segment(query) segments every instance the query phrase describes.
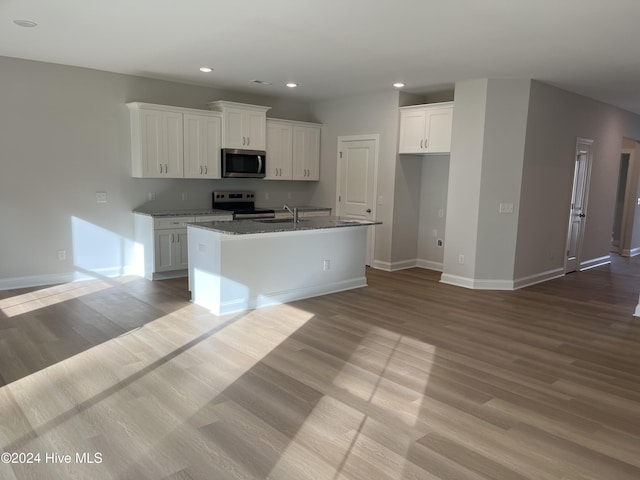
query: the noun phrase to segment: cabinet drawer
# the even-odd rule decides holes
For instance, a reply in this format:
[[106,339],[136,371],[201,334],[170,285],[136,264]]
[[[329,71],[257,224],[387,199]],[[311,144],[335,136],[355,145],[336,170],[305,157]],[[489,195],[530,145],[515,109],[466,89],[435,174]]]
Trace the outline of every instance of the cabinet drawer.
[[232,221],[233,219],[233,215],[197,215],[195,218],[195,222],[202,222],[223,221]]
[[154,227],[156,230],[163,229],[186,228],[186,224],[193,222],[195,217],[191,216],[181,216],[179,217],[164,217],[154,218]]

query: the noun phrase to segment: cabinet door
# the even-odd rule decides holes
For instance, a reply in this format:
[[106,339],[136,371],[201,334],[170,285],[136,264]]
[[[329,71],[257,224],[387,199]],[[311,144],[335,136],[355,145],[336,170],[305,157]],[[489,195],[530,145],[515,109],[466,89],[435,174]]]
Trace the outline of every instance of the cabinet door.
[[427,111],[427,126],[425,142],[426,142],[425,153],[449,153],[451,149],[451,138],[453,111],[453,106],[448,106],[444,107],[430,108]]
[[293,131],[293,176],[294,180],[319,180],[320,131],[320,128],[307,126],[294,126]]
[[184,114],[184,177],[189,178],[209,178],[216,179],[221,178],[221,168],[220,161],[222,120],[220,116],[191,114]]
[[266,140],[266,175],[265,179],[272,180],[292,180],[293,141],[293,129],[292,125],[283,123],[267,121]]
[[424,153],[424,145],[426,125],[426,109],[411,109],[409,110],[400,110],[400,117],[399,153]]
[[[167,177],[177,178],[183,175],[183,147],[182,114],[174,112],[149,109],[140,109],[137,119],[131,121],[139,121],[139,144],[140,152],[133,155],[134,161],[141,162],[141,168],[134,168],[134,172],[139,172],[139,176],[152,178]],[[138,139],[133,143],[138,144]]]
[[246,147],[251,150],[265,150],[266,146],[266,113],[248,110],[244,114],[243,130],[246,136]]
[[224,112],[225,122],[224,132],[225,142],[224,141],[225,148],[247,149],[246,135],[243,130],[244,116],[244,109],[229,108]]
[[186,229],[182,229],[174,231],[176,241],[174,245],[175,250],[174,252],[175,258],[174,265],[175,269],[188,269],[188,238]]
[[175,250],[174,246],[175,240],[175,234],[176,230],[160,230],[155,232],[154,236],[155,238],[155,272],[161,272],[175,270]]

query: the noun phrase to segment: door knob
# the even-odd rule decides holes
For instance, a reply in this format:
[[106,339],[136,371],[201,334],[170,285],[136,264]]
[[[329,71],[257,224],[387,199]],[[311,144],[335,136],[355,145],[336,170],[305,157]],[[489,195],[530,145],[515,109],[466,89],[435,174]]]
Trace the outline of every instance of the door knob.
[[371,209],[367,209],[366,211],[367,213],[371,213],[373,211]]
[[578,216],[582,218],[586,216],[584,213],[580,213]]

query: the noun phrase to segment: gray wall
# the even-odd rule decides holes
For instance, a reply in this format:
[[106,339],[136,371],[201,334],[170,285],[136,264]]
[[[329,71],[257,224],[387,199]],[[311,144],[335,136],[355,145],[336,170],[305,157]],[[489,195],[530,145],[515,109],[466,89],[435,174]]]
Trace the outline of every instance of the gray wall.
[[570,205],[575,150],[577,136],[594,140],[592,169],[589,188],[586,225],[581,257],[582,263],[608,256],[609,252],[621,151],[623,137],[640,138],[640,117],[608,105],[539,82],[532,81],[523,171],[515,271],[515,277],[520,278],[563,267]]
[[[486,104],[488,85],[488,79],[479,79],[460,82],[456,84],[453,128],[449,172],[446,221],[447,236],[444,251],[443,275],[458,278],[471,279],[475,277],[476,250],[478,226],[480,194],[480,181],[482,173],[482,154],[484,147]],[[458,262],[459,255],[464,255],[464,264]]]
[[[147,202],[149,192],[156,192],[158,207],[202,207],[210,205],[210,191],[217,189],[247,188],[257,190],[262,204],[282,204],[290,194],[294,203],[309,203],[315,185],[300,182],[146,179],[131,178],[129,116],[125,102],[136,101],[205,109],[208,101],[220,99],[273,106],[268,116],[309,121],[316,121],[307,104],[214,89],[72,67],[0,57],[2,80],[0,87],[0,218],[4,226],[0,241],[0,288],[13,285],[17,281],[29,284],[31,277],[54,281],[73,271],[126,271],[132,260],[133,220],[131,210]],[[108,192],[108,204],[96,204],[96,191]],[[57,261],[57,250],[67,250],[67,261]],[[181,201],[181,192],[188,192],[188,201]]]
[[[420,205],[419,228],[417,248],[419,264],[426,267],[441,270],[444,257],[444,247],[437,247],[437,238],[446,240],[445,222],[447,207],[447,198],[449,171],[449,155],[430,155],[422,159],[422,172],[420,198]],[[433,237],[433,230],[438,231],[438,237]],[[439,210],[443,211],[443,217],[439,217]]]
[[318,121],[324,124],[321,142],[321,182],[315,186],[311,202],[320,205],[330,205],[335,208],[336,195],[337,149],[338,136],[380,134],[377,195],[383,197],[383,205],[377,204],[377,219],[384,223],[376,227],[376,236],[374,257],[376,261],[391,263],[392,236],[396,234],[394,227],[394,199],[399,115],[398,110],[398,92],[392,91],[317,102],[311,105],[311,111]]
[[[485,123],[485,133],[481,177],[476,266],[476,279],[487,280],[501,280],[513,278],[519,211],[519,203],[528,109],[530,80],[490,79],[488,84]],[[499,207],[501,203],[513,204],[513,213],[499,213]]]

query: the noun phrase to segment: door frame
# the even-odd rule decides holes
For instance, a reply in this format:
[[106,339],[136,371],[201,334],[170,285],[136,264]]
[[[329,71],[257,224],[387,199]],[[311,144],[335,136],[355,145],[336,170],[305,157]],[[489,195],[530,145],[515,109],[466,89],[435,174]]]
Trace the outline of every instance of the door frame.
[[[340,199],[340,195],[342,184],[341,174],[343,165],[343,160],[340,155],[342,143],[352,141],[374,141],[375,147],[373,181],[373,195],[372,218],[377,219],[378,178],[380,134],[372,134],[350,135],[337,137],[337,148],[336,157],[337,161],[336,178],[336,191],[335,195],[336,215],[341,216],[342,210]],[[372,266],[375,259],[375,224],[368,228],[368,235],[367,235],[369,246],[366,259],[367,265]]]
[[[583,204],[582,213],[588,212],[588,202],[590,187],[590,181],[592,165],[594,140],[581,137],[577,137],[574,157],[574,171],[571,186],[571,200],[573,200],[573,193],[575,188],[576,176],[575,162],[580,152],[580,145],[588,146],[587,165],[585,175],[583,198]],[[585,216],[581,222],[579,234],[576,247],[576,272],[581,270],[581,264],[582,250],[587,217]],[[573,208],[570,204],[567,233],[567,237],[565,243],[565,252],[568,250],[570,238],[571,218]],[[564,273],[567,274],[568,264],[568,258],[566,254],[564,256]]]

